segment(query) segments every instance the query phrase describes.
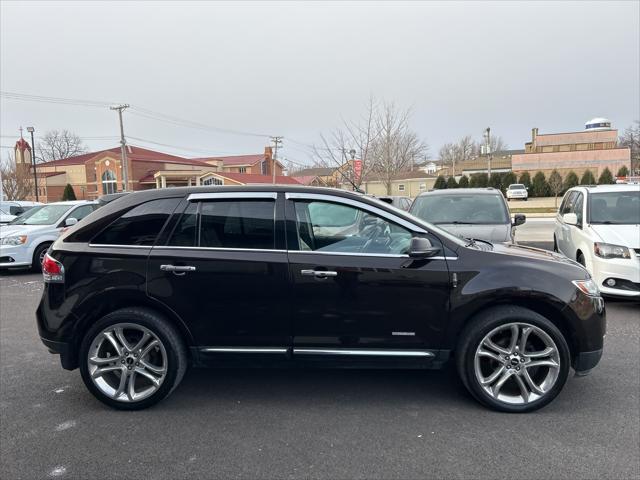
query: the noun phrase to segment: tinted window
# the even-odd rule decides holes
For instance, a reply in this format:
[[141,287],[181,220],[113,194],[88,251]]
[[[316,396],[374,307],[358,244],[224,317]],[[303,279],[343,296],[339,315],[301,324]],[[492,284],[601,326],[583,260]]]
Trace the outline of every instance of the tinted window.
[[26,225],[51,225],[57,223],[61,218],[65,214],[69,211],[70,207],[69,205],[49,204],[36,209],[36,207],[27,211],[12,222],[13,224]]
[[592,193],[589,198],[589,222],[596,224],[608,223],[615,224],[640,224],[640,189],[637,191],[627,191],[600,193]]
[[434,224],[501,224],[510,223],[504,199],[501,195],[490,195],[486,194],[478,195],[452,195],[426,195],[417,198],[412,206],[411,213],[421,219]]
[[223,201],[203,202],[200,206],[200,247],[263,249],[273,249],[275,244],[274,226],[275,202],[271,200],[236,200],[232,201]]
[[197,203],[190,203],[182,215],[175,228],[167,245],[180,246],[196,246],[198,229],[197,217],[198,205]]
[[401,254],[407,253],[412,235],[409,231],[393,223],[368,212],[354,207],[319,201],[303,201],[295,203],[295,208],[297,221],[299,249],[326,252]]
[[160,199],[144,203],[130,210],[108,226],[108,227],[95,237],[91,243],[96,244],[127,245],[153,245],[157,236],[167,220],[181,199],[171,198],[173,199]]

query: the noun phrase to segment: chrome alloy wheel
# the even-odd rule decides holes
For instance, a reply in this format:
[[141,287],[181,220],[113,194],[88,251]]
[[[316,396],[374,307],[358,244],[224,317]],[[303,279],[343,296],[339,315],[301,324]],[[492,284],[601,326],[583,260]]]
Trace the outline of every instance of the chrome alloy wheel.
[[517,405],[527,404],[542,398],[556,383],[560,370],[560,355],[554,340],[541,328],[525,323],[508,323],[491,330],[482,340],[475,352],[474,363],[475,376],[481,387],[493,398],[504,403]]
[[149,330],[141,325],[126,323],[120,323],[107,327],[95,337],[89,348],[87,361],[89,374],[96,387],[105,395],[115,400],[125,402],[136,402],[148,397],[158,390],[166,377],[167,369],[167,356],[165,348],[159,338]]

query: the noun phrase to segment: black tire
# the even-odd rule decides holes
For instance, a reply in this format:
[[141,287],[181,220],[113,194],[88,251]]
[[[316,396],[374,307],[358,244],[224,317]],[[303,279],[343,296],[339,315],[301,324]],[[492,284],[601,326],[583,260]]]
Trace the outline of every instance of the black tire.
[[42,267],[41,260],[44,255],[48,250],[51,244],[52,243],[46,243],[38,246],[34,251],[31,268],[35,272],[42,272]]
[[[175,328],[162,316],[152,310],[139,307],[132,307],[115,311],[103,317],[92,326],[86,333],[81,343],[79,351],[79,365],[82,378],[89,391],[100,401],[113,408],[124,410],[138,410],[150,407],[167,397],[180,383],[186,371],[188,364],[187,349],[185,343]],[[126,323],[139,325],[149,330],[163,343],[167,356],[167,370],[165,378],[159,388],[150,396],[139,401],[125,402],[119,401],[109,397],[99,390],[92,380],[89,372],[88,357],[89,349],[95,337],[106,328],[119,323]]]
[[[485,311],[474,317],[461,333],[456,352],[456,366],[462,382],[475,399],[484,405],[499,411],[513,413],[523,413],[540,409],[549,403],[559,394],[567,380],[570,368],[570,352],[566,340],[558,328],[546,318],[528,309],[515,306],[500,306]],[[521,322],[536,326],[549,335],[556,345],[558,350],[560,361],[559,373],[553,386],[542,397],[527,404],[512,404],[497,400],[484,390],[475,376],[474,362],[475,352],[483,338],[495,328],[511,322]]]
[[525,203],[527,200],[528,202],[528,198],[524,198]]

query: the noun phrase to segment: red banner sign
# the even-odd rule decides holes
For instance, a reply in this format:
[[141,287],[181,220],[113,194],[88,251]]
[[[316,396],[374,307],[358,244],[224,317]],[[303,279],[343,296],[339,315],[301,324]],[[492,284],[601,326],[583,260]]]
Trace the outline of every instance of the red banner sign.
[[362,160],[353,160],[354,183],[359,184],[361,179],[362,169]]

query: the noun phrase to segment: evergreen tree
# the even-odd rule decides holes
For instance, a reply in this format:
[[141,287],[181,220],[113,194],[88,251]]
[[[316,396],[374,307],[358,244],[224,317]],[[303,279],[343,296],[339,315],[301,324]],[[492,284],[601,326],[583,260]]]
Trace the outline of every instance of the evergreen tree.
[[488,186],[496,189],[501,190],[502,186],[502,175],[499,173],[492,173],[490,177],[488,182]]
[[67,184],[64,189],[63,194],[61,200],[64,201],[75,201],[76,199],[75,193],[72,186],[69,184]]
[[504,188],[505,192],[509,185],[518,183],[516,175],[512,172],[508,172],[503,175],[502,183],[503,185],[503,190]]
[[528,189],[530,189],[532,185],[530,176],[529,172],[523,172],[520,176],[518,183],[523,185]]
[[607,168],[605,168],[601,174],[598,180],[598,184],[614,184],[615,182],[612,175],[611,171]]
[[458,183],[458,187],[461,188],[468,188],[469,186],[469,180],[467,176],[463,175],[460,179]]
[[441,175],[439,176],[438,176],[434,184],[434,189],[445,189],[447,188],[447,184],[445,178]]
[[590,170],[586,170],[583,175],[580,182],[581,185],[594,185],[596,184],[596,180],[593,174]]
[[469,186],[472,188],[486,188],[488,184],[488,175],[485,173],[472,174],[469,182]]
[[448,179],[446,183],[446,188],[449,189],[454,188],[458,188],[458,184],[456,181],[454,176],[452,174]]
[[545,176],[543,172],[539,171],[535,175],[532,182],[532,192],[534,197],[546,197],[550,195],[550,189]]
[[617,177],[626,177],[629,175],[629,171],[627,167],[626,166],[622,166],[618,171],[617,173]]
[[580,183],[578,177],[574,171],[570,171],[567,175],[564,180],[563,189],[563,191],[567,191],[567,190],[576,186]]

